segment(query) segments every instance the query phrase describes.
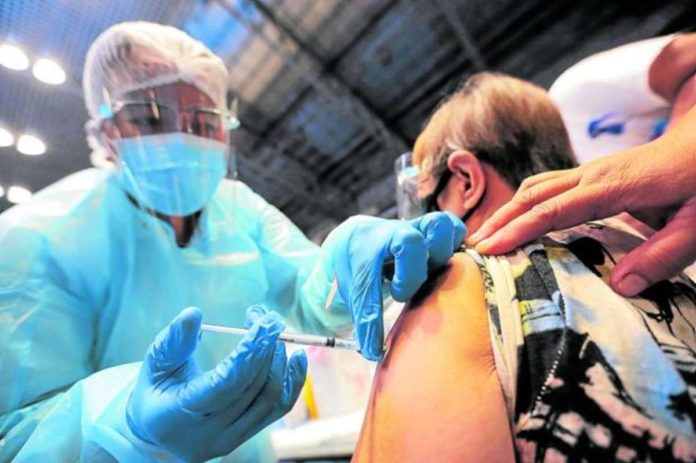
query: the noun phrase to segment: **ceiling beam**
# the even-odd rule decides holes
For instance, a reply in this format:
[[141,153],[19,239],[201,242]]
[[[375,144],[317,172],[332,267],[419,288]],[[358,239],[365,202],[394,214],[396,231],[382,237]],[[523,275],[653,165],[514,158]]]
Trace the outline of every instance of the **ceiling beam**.
[[237,161],[242,168],[249,169],[252,173],[255,181],[272,183],[277,188],[285,191],[291,195],[311,205],[319,213],[325,216],[338,220],[342,220],[346,217],[344,208],[337,208],[322,197],[305,190],[302,186],[291,180],[278,175],[271,175],[266,167],[260,164],[251,156],[238,152]]
[[464,23],[458,14],[455,5],[449,0],[435,0],[434,3],[436,8],[454,33],[462,49],[472,63],[474,68],[478,71],[483,71],[488,67],[483,56]]
[[[295,188],[299,188],[304,192],[310,192],[311,196],[306,196],[306,201],[311,205],[329,206],[332,211],[348,215],[354,211],[356,203],[355,198],[333,184],[327,184],[319,181],[317,172],[313,171],[285,150],[285,145],[280,144],[275,146],[271,145],[274,151],[281,154],[283,161],[289,164],[292,170],[299,173],[302,177],[290,183]],[[241,149],[248,148],[250,153],[262,142],[264,135],[255,131],[244,124],[238,130],[243,131],[248,141],[242,146],[238,141],[235,145]],[[246,158],[253,159],[254,164],[268,172],[268,167],[263,165],[253,153]],[[335,204],[327,204],[326,197],[336,198]],[[278,178],[279,174],[272,177]],[[278,206],[282,207],[284,202]]]
[[[307,80],[323,97],[340,105],[347,114],[374,136],[381,140],[385,152],[398,153],[407,150],[408,144],[404,137],[387,124],[379,115],[336,74],[326,69],[326,65],[287,25],[282,22],[272,10],[258,0],[249,0],[257,9],[266,22],[273,26],[278,35],[280,40],[276,40],[268,36],[266,29],[261,25],[251,21],[242,14],[227,0],[217,0],[228,13],[258,35],[268,46],[279,54],[289,66],[294,67],[299,74],[304,76]],[[292,51],[281,44],[288,43],[294,50]],[[309,64],[304,66],[303,61]]]
[[[365,35],[366,31],[373,27],[378,21],[382,19],[398,0],[391,0],[387,2],[363,24],[353,37],[328,59],[323,61],[323,66],[324,72],[333,72],[334,67],[340,62],[340,58],[343,56]],[[313,86],[309,84],[296,94],[295,98],[264,128],[260,138],[272,136],[279,127],[297,108],[301,106],[310,94]],[[341,10],[346,8],[351,3],[346,1],[338,4],[335,10]],[[313,52],[320,62],[319,53],[310,48],[310,44],[305,41],[304,45]],[[316,31],[313,31],[310,36],[315,35]]]

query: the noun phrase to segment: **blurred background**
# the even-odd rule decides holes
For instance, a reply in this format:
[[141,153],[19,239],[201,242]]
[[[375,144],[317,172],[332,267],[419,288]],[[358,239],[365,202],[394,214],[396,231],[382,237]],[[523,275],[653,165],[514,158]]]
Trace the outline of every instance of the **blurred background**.
[[127,20],[148,20],[177,26],[202,41],[225,60],[230,70],[229,95],[238,99],[238,116],[243,124],[234,136],[240,178],[281,210],[316,241],[346,216],[360,212],[391,217],[395,215],[393,160],[409,149],[422,124],[438,101],[470,73],[485,69],[503,71],[548,87],[565,68],[591,53],[634,40],[696,27],[696,2],[689,0],[604,1],[472,0],[141,0],[1,0],[0,9],[0,212],[69,173],[90,166],[83,126],[87,118],[81,86],[84,57],[91,42],[110,25]]

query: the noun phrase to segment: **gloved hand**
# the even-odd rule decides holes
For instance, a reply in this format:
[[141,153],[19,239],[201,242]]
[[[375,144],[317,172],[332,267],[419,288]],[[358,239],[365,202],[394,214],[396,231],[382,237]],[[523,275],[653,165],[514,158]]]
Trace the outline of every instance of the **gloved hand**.
[[132,432],[139,438],[154,444],[187,461],[200,461],[228,454],[263,428],[288,412],[298,397],[306,376],[307,362],[304,352],[295,352],[288,363],[284,344],[276,341],[284,326],[279,316],[258,306],[247,309],[247,323],[252,325],[249,332],[240,345],[213,369],[205,372],[200,371],[192,357],[200,337],[201,312],[194,308],[184,309],[157,337],[148,350],[136,383],[127,404],[127,422]]
[[333,266],[338,284],[338,291],[352,317],[354,324],[353,335],[360,345],[361,353],[369,360],[379,360],[382,356],[384,339],[382,293],[383,269],[385,262],[393,259],[394,271],[390,286],[390,293],[396,301],[405,301],[412,297],[427,278],[428,270],[440,267],[448,262],[456,249],[460,247],[466,231],[464,224],[455,215],[445,212],[434,212],[409,221],[391,220],[365,216],[356,216],[338,226],[327,240],[333,243]]

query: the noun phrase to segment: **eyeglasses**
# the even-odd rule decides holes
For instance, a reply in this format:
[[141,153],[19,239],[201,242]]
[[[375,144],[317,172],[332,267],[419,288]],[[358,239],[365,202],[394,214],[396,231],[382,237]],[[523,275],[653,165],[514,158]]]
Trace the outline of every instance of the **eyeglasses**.
[[199,106],[178,107],[154,100],[150,101],[124,101],[114,104],[113,115],[111,119],[124,137],[170,133],[179,131],[217,140],[224,140],[226,133],[232,126],[232,119],[228,112],[209,107]]
[[453,173],[449,169],[445,169],[445,170],[438,181],[433,191],[429,194],[421,199],[421,203],[423,207],[425,213],[441,211],[438,202],[438,197],[446,187]]

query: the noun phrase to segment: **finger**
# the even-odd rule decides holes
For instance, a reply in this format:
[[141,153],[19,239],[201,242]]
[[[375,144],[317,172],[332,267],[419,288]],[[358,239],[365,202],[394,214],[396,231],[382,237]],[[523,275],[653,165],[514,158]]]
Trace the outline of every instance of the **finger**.
[[286,365],[285,348],[281,347],[282,356],[274,361],[274,366],[264,389],[239,418],[233,421],[228,428],[224,430],[221,436],[222,440],[233,448],[250,438],[269,424],[287,413],[298,397],[306,377],[307,365],[306,355],[302,351],[294,353],[290,361]]
[[[287,358],[285,344],[281,342],[276,342],[274,348],[272,360],[264,371],[263,375],[259,374],[250,387],[246,390],[241,399],[230,405],[225,413],[229,421],[236,419],[244,413],[247,409],[263,392],[264,388],[267,388],[268,381],[274,378],[277,382],[282,380],[282,372],[292,371],[286,369]],[[296,356],[300,355],[304,357],[305,371],[306,375],[306,356],[304,351],[297,351],[291,358],[291,363],[297,362]]]
[[287,364],[287,357],[285,344],[277,341],[274,345],[270,366],[263,378],[259,388],[253,391],[251,389],[247,390],[241,400],[233,404],[225,413],[231,420],[237,420],[242,416],[247,414],[249,408],[255,404],[260,404],[258,413],[263,413],[261,410],[265,409],[270,410],[277,402],[279,397],[282,393],[283,380],[286,372]]
[[[291,357],[286,373],[285,379],[283,385],[283,392],[280,399],[274,408],[268,413],[266,417],[262,418],[259,425],[261,429],[280,418],[289,412],[298,399],[306,380],[307,370],[307,358],[304,351],[295,351]],[[259,431],[251,429],[242,435],[241,443],[246,441]]]
[[[353,286],[350,290],[349,297],[349,302],[354,319],[353,336],[358,342],[362,355],[366,358],[372,360],[381,360],[383,345],[382,291],[382,272],[381,263],[384,259],[377,259],[369,265],[361,266],[353,276]],[[395,272],[394,280],[398,279]],[[419,233],[414,230],[415,235]],[[425,266],[425,255],[423,261]]]
[[187,361],[196,348],[199,337],[202,316],[200,310],[194,307],[187,307],[179,313],[169,325],[158,334],[148,350],[144,362],[151,380],[158,381],[162,375],[169,375]]
[[497,210],[476,232],[469,237],[468,244],[472,246],[491,236],[505,227],[516,218],[529,211],[538,204],[564,192],[576,187],[579,181],[579,175],[574,171],[558,171],[562,174],[547,180],[517,191],[513,198],[507,203]]
[[671,277],[682,271],[696,260],[696,248],[693,244],[694,229],[696,231],[696,197],[683,205],[664,228],[656,233],[622,259],[613,271],[611,278],[612,287],[619,293],[628,297],[636,295],[652,284]]
[[[428,250],[426,246],[425,237],[417,230],[410,227],[404,227],[393,234],[389,247],[389,253],[393,256],[395,269],[390,288],[392,296],[398,301],[405,301],[412,297],[425,281],[427,277]],[[451,237],[446,246],[451,246]]]
[[581,188],[573,188],[538,204],[512,221],[489,237],[476,245],[476,250],[484,254],[498,254],[508,252],[521,245],[542,236],[552,230],[560,230],[595,219],[608,217],[621,212],[621,205],[616,201],[608,201],[606,189],[585,186]]
[[424,236],[424,240],[428,255],[428,261],[433,267],[438,268],[447,263],[451,258],[454,250],[455,232],[454,224],[457,216],[450,217],[448,213],[437,212],[433,212],[412,220],[408,222]]
[[281,415],[286,414],[295,404],[305,383],[306,379],[308,364],[307,357],[305,351],[300,350],[293,353],[289,362],[283,385],[283,392],[280,400],[277,406]]
[[255,323],[259,322],[263,317],[265,315],[270,312],[263,306],[258,304],[254,304],[256,305],[249,306],[246,311],[246,316],[244,326],[245,329],[250,329],[253,325]]
[[[202,413],[219,411],[242,399],[250,388],[254,385],[257,377],[265,378],[271,366],[276,341],[284,328],[284,324],[277,314],[271,312],[262,316],[260,320],[256,321],[239,346],[233,351],[213,369],[198,376],[185,387],[180,394],[181,404],[189,411]],[[250,310],[253,316],[254,311]]]
[[523,180],[518,189],[518,193],[540,184],[549,180],[560,177],[568,176],[573,169],[567,169],[561,170],[548,171],[533,175]]

